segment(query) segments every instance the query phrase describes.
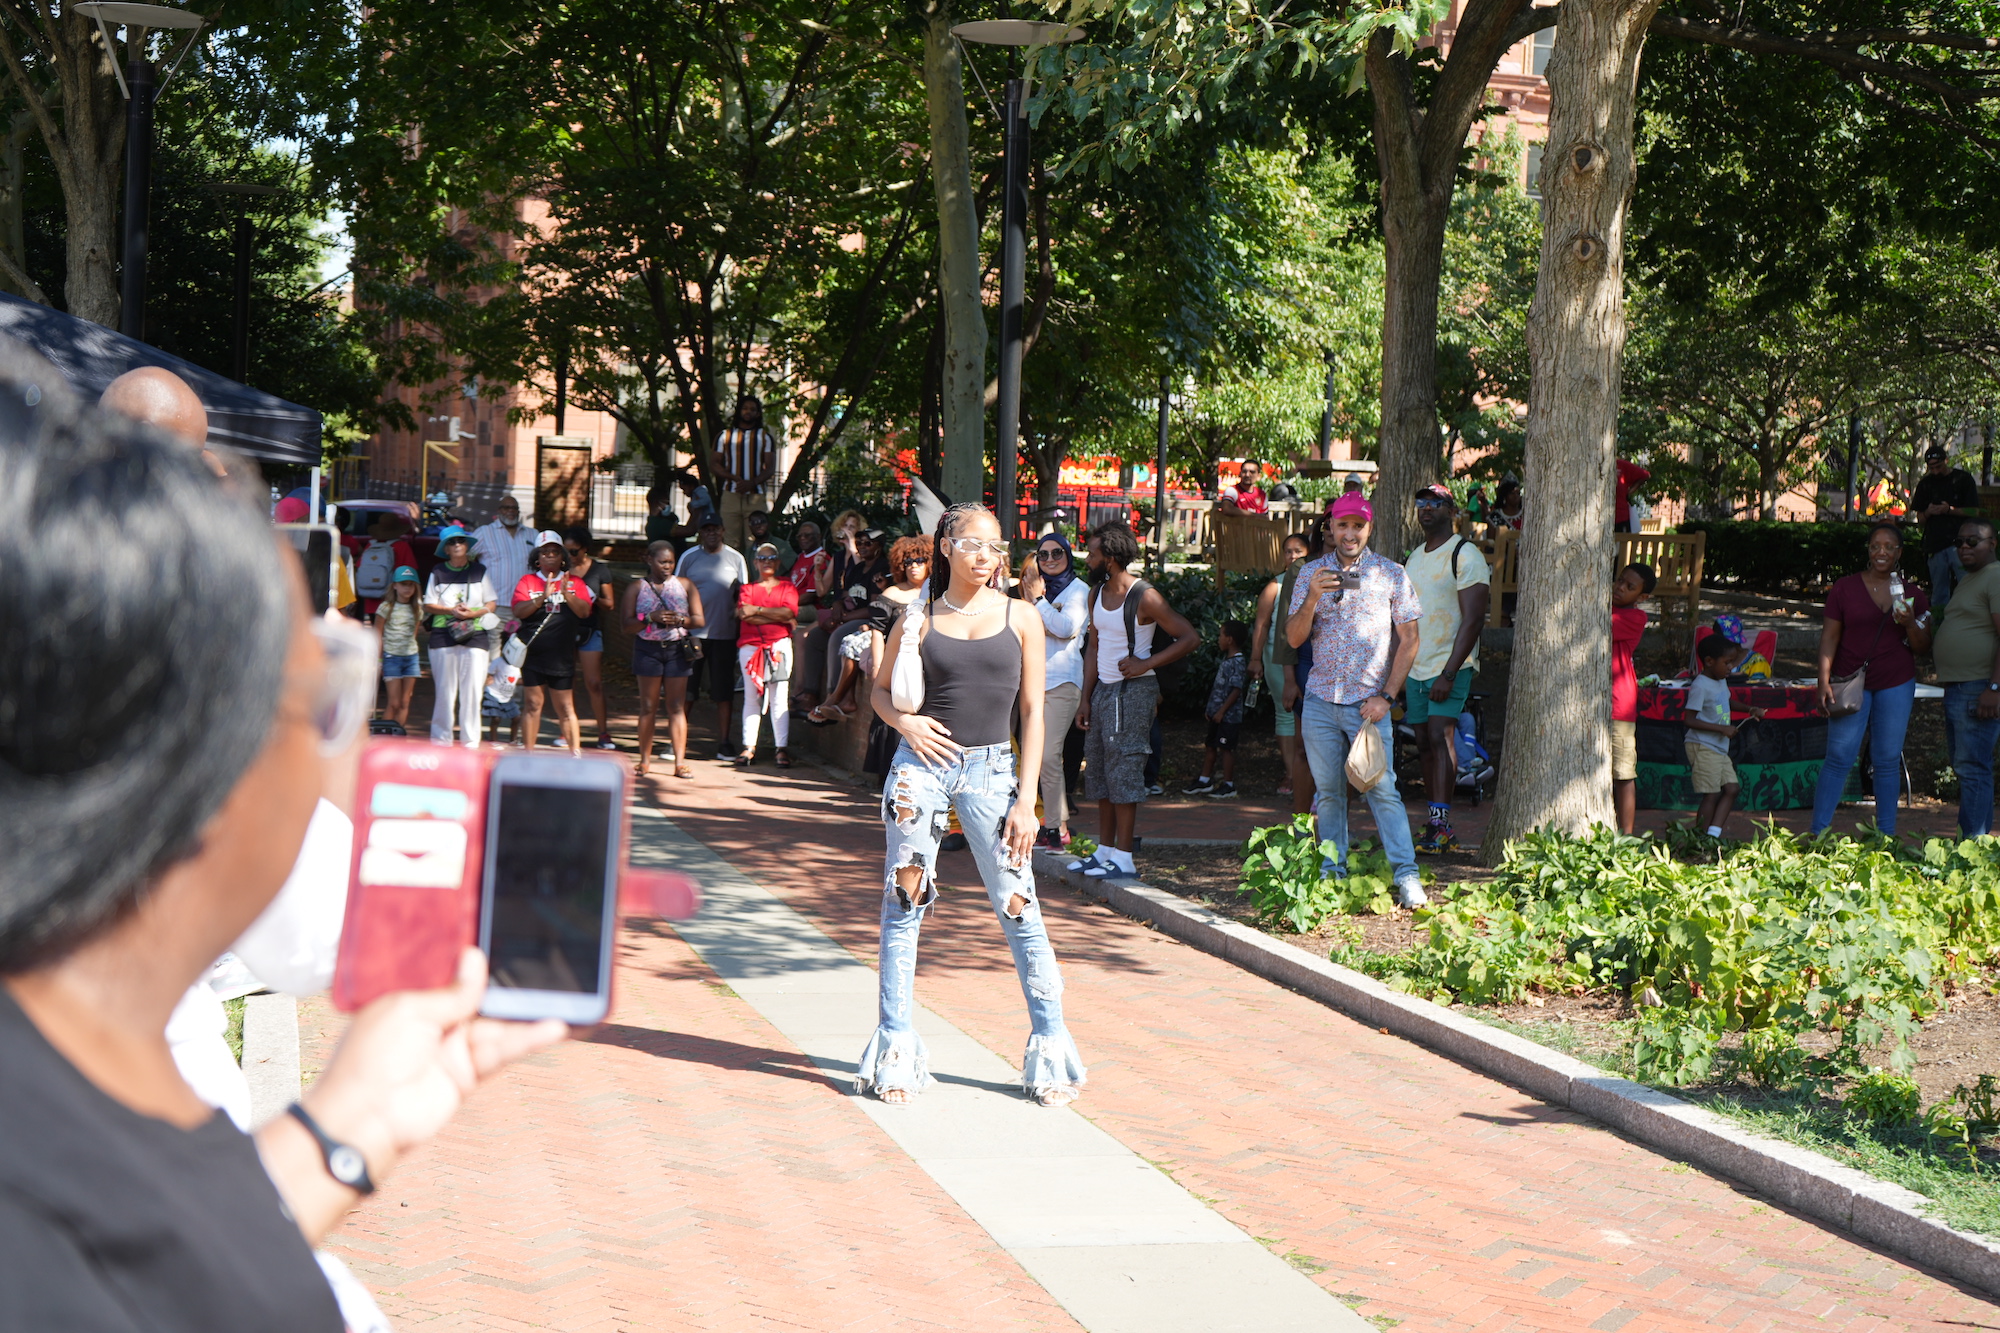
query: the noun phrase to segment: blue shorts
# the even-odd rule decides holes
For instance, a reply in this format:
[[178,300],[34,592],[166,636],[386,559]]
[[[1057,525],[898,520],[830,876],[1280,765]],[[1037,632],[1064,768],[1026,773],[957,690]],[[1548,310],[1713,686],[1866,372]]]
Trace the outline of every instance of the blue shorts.
[[580,653],[602,653],[604,649],[603,636],[601,630],[593,630],[589,637],[580,644],[577,650]]
[[420,674],[417,653],[396,655],[386,654],[382,657],[381,674],[384,680],[418,678]]

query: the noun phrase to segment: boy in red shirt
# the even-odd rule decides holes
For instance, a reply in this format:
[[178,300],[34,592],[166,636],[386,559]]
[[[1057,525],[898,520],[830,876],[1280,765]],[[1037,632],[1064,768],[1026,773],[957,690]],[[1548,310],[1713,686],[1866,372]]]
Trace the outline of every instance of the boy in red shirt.
[[1656,587],[1656,573],[1649,565],[1634,563],[1619,572],[1612,591],[1611,722],[1614,803],[1619,831],[1628,836],[1635,832],[1637,760],[1636,740],[1637,706],[1637,678],[1633,655],[1648,621],[1647,613],[1636,604]]

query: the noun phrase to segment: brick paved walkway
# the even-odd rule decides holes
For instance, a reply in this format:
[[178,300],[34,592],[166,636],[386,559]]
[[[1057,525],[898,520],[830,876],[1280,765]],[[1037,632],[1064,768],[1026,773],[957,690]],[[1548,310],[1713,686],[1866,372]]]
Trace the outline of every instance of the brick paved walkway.
[[[1068,978],[1067,1010],[1093,1076],[1081,1111],[1368,1316],[1407,1330],[2000,1329],[1992,1303],[1459,1067],[1057,890],[1044,905]],[[809,1062],[711,974],[666,926],[638,922],[625,932],[618,1012],[597,1038],[538,1056],[488,1090],[340,1232],[336,1244],[403,1328],[1076,1328],[1067,1315]],[[697,780],[649,783],[669,815],[861,958],[872,962],[881,848],[873,801],[808,769],[736,771],[703,761]],[[948,892],[920,965],[919,997],[989,1049],[1011,1059],[1024,1029],[1019,990],[983,896]],[[323,1060],[339,1018],[315,1004],[302,1008],[307,1072]],[[954,854],[941,867],[945,883],[973,883],[969,856]]]

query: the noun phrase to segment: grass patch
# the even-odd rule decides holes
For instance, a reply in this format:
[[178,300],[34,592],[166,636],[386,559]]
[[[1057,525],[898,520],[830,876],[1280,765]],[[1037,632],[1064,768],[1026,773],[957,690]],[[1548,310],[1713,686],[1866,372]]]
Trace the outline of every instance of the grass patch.
[[1854,1117],[1806,1092],[1734,1092],[1727,1094],[1681,1089],[1677,1094],[1758,1133],[1817,1151],[1838,1162],[1913,1191],[1932,1201],[1931,1216],[1955,1228],[1988,1236],[2000,1236],[2000,1181],[1990,1163],[1981,1167],[1926,1132],[1921,1125],[1881,1126]]
[[1488,1025],[1524,1038],[1621,1077],[1634,1078],[1636,1073],[1633,1048],[1636,1024],[1630,1019],[1595,1025],[1561,1022],[1521,1022],[1487,1016],[1466,1005],[1458,1010]]
[[244,1022],[247,996],[224,1001],[224,1007],[227,1018],[225,1037],[233,1057],[240,1067],[243,1057],[243,1044]]

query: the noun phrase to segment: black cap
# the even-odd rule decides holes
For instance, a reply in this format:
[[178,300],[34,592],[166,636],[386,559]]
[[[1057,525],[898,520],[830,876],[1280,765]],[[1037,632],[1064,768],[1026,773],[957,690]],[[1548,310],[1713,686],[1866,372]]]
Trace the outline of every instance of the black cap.
[[1925,451],[1925,458],[1926,462],[1947,460],[1949,456],[1947,449],[1942,446],[1934,445]]

